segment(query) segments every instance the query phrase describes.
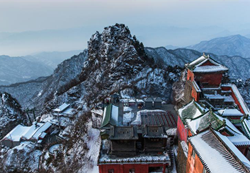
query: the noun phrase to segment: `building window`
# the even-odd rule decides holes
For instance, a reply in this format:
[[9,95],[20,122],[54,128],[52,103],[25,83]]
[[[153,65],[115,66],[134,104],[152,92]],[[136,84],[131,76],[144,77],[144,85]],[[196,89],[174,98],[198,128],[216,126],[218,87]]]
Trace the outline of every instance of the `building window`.
[[135,173],[135,169],[129,169],[129,173]]
[[110,169],[109,168],[108,173],[114,173],[114,169]]
[[149,167],[148,172],[151,173],[157,173],[155,172],[159,173],[157,172],[163,172],[163,167]]

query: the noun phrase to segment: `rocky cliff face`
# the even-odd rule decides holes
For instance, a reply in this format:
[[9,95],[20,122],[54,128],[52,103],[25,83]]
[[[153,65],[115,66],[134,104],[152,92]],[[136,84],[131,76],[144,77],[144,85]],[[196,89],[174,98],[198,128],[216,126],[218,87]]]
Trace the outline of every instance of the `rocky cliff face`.
[[25,124],[27,123],[27,119],[22,110],[20,105],[17,101],[17,100],[13,98],[10,94],[6,93],[1,93],[0,91],[0,139],[1,139],[11,130],[17,125],[21,123],[21,124]]
[[[129,29],[125,25],[119,24],[113,25],[115,26],[106,27],[102,33],[97,32],[93,35],[88,43],[88,50],[82,51],[84,52],[67,60],[60,64],[51,76],[28,83],[16,84],[9,87],[0,87],[0,90],[9,92],[21,102],[26,107],[32,107],[34,106],[41,109],[45,107],[47,111],[50,110],[53,105],[66,101],[75,101],[80,98],[84,99],[90,104],[101,101],[103,97],[115,92],[119,91],[123,94],[138,96],[144,94],[151,94],[163,97],[167,100],[170,100],[171,90],[171,83],[178,79],[180,68],[170,69],[171,63],[165,62],[162,63],[154,57],[148,56],[144,50],[144,46],[136,38],[131,36]],[[22,89],[25,95],[19,94]],[[86,99],[87,97],[92,99]]]
[[135,37],[132,37],[128,28],[123,25],[116,24],[115,26],[107,27],[104,30],[101,34],[98,32],[93,35],[88,43],[88,59],[85,63],[85,65],[79,77],[79,81],[82,81],[86,90],[90,97],[94,98],[100,101],[100,99],[111,93],[120,91],[125,94],[136,96],[136,95],[153,93],[166,98],[169,99],[169,91],[167,91],[171,86],[169,82],[171,79],[169,75],[164,67],[158,67],[153,58],[147,56],[144,50],[143,44],[138,42]]

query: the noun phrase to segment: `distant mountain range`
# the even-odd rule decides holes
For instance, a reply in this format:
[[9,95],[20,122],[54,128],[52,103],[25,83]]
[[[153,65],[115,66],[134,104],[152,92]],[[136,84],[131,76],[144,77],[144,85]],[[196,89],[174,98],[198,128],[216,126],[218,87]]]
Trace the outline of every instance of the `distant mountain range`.
[[0,85],[9,85],[14,83],[23,82],[30,80],[35,79],[42,76],[48,76],[52,74],[54,69],[62,62],[66,59],[68,59],[74,55],[77,55],[81,52],[76,50],[77,51],[59,52],[44,52],[32,55],[21,57],[12,57],[4,55],[0,56]]
[[[202,52],[197,51],[195,50],[183,48],[179,48],[174,50],[167,50],[167,49],[163,47],[158,47],[160,48],[146,48],[145,50],[147,54],[149,57],[153,57],[157,64],[162,65],[176,67],[174,66],[184,67],[185,64],[194,60],[202,55]],[[247,59],[240,56],[217,55],[214,54],[209,52],[208,54],[215,60],[229,68],[229,74],[230,78],[235,79],[241,79],[246,80],[249,78],[250,74],[250,68],[249,70],[250,64],[250,59]]]
[[196,50],[202,52],[208,52],[213,53],[217,55],[240,56],[246,58],[250,58],[250,39],[241,35],[231,35],[233,36],[221,37],[212,39],[208,41],[203,41],[197,44],[192,46],[188,46],[187,48]]
[[32,62],[36,62],[41,63],[50,67],[54,69],[56,68],[58,64],[59,64],[65,60],[68,59],[74,55],[78,55],[83,50],[71,50],[73,51],[57,52],[43,52],[32,55],[24,56],[23,58],[27,60]]

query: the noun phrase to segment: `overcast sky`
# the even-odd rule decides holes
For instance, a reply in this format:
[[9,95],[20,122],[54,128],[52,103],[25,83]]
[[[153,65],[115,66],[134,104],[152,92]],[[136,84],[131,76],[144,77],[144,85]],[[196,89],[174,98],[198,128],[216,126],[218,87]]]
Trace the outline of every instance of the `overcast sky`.
[[[23,0],[0,0],[0,54],[19,55],[29,54],[40,51],[58,51],[78,49],[83,49],[87,48],[87,42],[91,35],[97,30],[101,32],[105,26],[112,25],[116,23],[124,23],[129,27],[132,33],[143,42],[145,46],[149,46],[153,47],[170,45],[181,46],[186,46],[197,43],[200,41],[213,38],[219,36],[224,36],[234,34],[239,34],[246,35],[250,34],[250,0],[81,0],[31,0],[27,1]],[[56,37],[66,37],[59,39],[61,44],[57,43],[58,38],[50,39],[51,35],[58,31],[64,32]],[[22,33],[11,37],[7,33]],[[43,35],[43,40],[39,43],[39,34]],[[66,36],[70,37],[68,44]],[[24,37],[22,32],[26,32]],[[28,35],[31,31],[32,36]]]

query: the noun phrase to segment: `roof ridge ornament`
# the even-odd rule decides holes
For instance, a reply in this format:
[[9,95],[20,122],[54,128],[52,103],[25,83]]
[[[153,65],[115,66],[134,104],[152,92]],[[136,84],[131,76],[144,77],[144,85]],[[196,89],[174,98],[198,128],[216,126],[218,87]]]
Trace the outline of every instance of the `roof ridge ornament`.
[[205,54],[205,52],[203,52],[203,57],[206,57],[204,58],[209,59],[210,57],[210,56]]

